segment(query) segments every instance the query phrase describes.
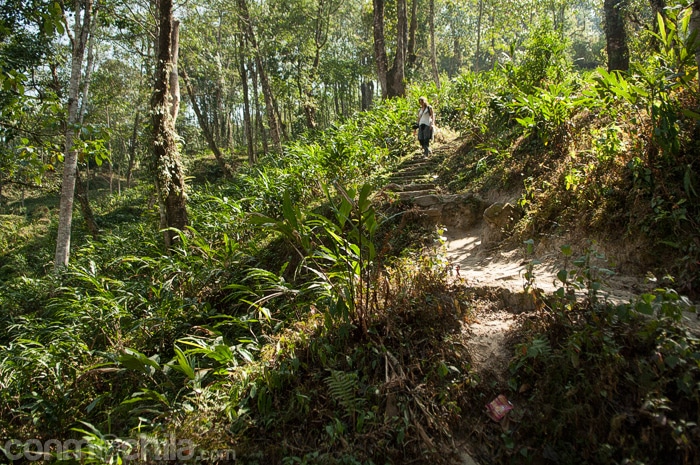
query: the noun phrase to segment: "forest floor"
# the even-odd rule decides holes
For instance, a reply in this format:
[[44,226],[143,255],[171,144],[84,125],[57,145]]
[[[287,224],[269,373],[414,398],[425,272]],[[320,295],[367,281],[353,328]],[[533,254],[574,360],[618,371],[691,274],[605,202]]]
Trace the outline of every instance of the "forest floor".
[[[569,244],[574,251],[590,250],[590,241],[586,239],[550,238],[537,246],[535,255],[528,255],[524,247],[507,240],[499,241],[484,241],[488,226],[482,219],[466,229],[449,228],[444,231],[446,258],[452,266],[452,279],[456,286],[468,288],[478,299],[462,322],[463,343],[469,350],[474,370],[481,381],[483,405],[463,414],[464,431],[455,434],[455,445],[462,464],[469,465],[478,463],[472,457],[488,462],[494,443],[500,441],[499,433],[509,428],[508,422],[496,423],[486,413],[486,404],[499,394],[507,391],[510,365],[520,319],[531,317],[536,311],[526,289],[525,275],[528,263],[536,257],[538,263],[532,267],[535,288],[549,295],[561,286],[556,277],[559,270],[568,266],[560,250],[561,244]],[[656,283],[645,276],[617,272],[603,280],[603,288],[595,297],[618,304],[631,302],[640,294],[654,289]],[[413,157],[429,167],[423,171],[420,181],[413,178],[407,181],[414,185],[418,182],[429,182],[438,176],[429,172],[430,158],[444,159],[459,147],[458,135],[445,132],[443,139],[433,145],[434,154],[426,160],[417,152]],[[696,334],[700,335],[700,321],[693,311],[688,311],[683,318],[684,323]],[[512,193],[494,192],[487,197],[501,201],[513,200]],[[614,244],[595,244],[595,250],[605,250],[606,254],[615,255]],[[600,262],[597,267],[613,269],[612,265]],[[629,254],[627,250],[619,250],[621,255]],[[417,196],[426,195],[418,191]]]

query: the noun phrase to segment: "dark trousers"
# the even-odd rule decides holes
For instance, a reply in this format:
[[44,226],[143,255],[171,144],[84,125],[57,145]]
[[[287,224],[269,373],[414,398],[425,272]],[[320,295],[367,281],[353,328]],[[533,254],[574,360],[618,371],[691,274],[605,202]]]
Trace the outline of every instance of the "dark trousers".
[[430,151],[429,145],[432,138],[432,128],[425,124],[420,124],[418,131],[418,139],[422,148],[423,152],[425,156],[429,155]]

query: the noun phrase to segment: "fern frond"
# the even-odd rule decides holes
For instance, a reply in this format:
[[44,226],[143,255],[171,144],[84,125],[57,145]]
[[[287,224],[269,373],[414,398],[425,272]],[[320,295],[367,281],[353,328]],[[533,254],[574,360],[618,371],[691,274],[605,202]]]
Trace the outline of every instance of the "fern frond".
[[331,374],[325,380],[332,398],[342,407],[345,409],[348,415],[352,415],[364,404],[364,399],[360,397],[356,397],[359,381],[357,372],[345,372],[337,370],[331,370]]

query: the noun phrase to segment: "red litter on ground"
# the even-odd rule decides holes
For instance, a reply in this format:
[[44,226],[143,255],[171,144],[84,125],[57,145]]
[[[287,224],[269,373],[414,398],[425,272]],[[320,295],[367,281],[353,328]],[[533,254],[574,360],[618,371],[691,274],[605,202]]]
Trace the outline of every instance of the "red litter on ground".
[[498,422],[505,417],[508,412],[513,409],[513,407],[509,400],[503,395],[501,394],[489,403],[486,406],[486,412],[494,421]]

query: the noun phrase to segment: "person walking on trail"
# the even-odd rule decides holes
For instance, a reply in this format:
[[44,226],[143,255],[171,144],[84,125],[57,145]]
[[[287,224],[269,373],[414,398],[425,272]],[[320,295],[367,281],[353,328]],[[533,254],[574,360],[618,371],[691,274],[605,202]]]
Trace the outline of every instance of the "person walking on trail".
[[430,142],[433,136],[433,128],[435,120],[434,112],[432,106],[428,105],[426,97],[422,96],[419,99],[420,109],[418,113],[417,122],[418,127],[417,132],[418,139],[423,151],[423,155],[427,157],[431,153]]

